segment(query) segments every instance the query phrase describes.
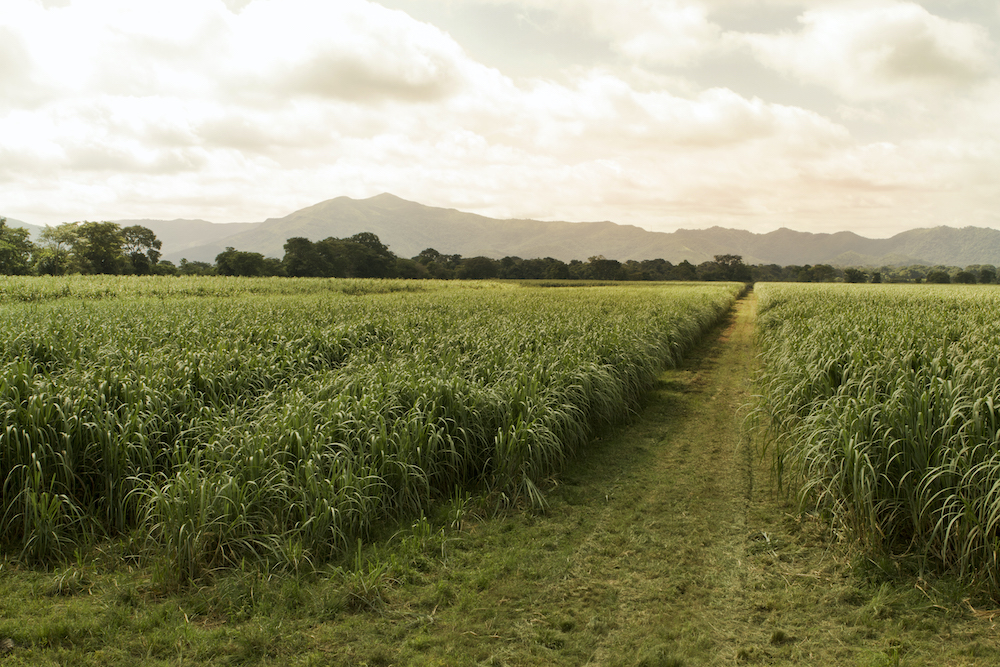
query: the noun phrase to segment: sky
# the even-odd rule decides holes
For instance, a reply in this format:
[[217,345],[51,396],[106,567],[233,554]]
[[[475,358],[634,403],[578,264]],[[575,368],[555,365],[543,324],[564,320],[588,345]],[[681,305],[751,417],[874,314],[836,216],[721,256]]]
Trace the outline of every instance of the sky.
[[199,218],[217,222],[260,222],[338,196],[365,198],[386,192],[417,202],[503,218],[618,222],[659,232],[719,226],[763,233],[782,227],[811,232],[851,231],[884,238],[909,229],[939,226],[1000,227],[1000,3],[990,0],[131,0],[0,0],[0,214],[37,225],[82,220]]

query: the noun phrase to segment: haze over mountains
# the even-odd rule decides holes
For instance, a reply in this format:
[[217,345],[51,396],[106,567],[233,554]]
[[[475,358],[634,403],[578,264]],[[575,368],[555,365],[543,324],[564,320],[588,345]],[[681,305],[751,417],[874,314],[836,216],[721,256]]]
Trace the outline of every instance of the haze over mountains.
[[[428,248],[465,257],[484,256],[495,258],[514,256],[525,258],[552,257],[566,262],[598,255],[621,261],[663,258],[675,264],[685,260],[698,264],[718,254],[739,254],[747,264],[870,266],[922,264],[966,267],[975,264],[1000,264],[1000,230],[969,227],[961,229],[943,227],[907,231],[888,239],[869,239],[850,232],[819,234],[782,229],[764,234],[718,227],[662,233],[606,221],[581,223],[526,220],[499,220],[451,209],[430,207],[385,193],[362,201],[341,196],[262,223],[215,224],[202,220],[117,220],[123,226],[138,224],[151,228],[163,244],[163,258],[176,262],[181,259],[212,262],[227,246],[281,258],[286,239],[299,236],[316,241],[331,237],[344,238],[363,231],[373,232],[399,257],[411,257]],[[11,225],[31,226],[11,220]]]

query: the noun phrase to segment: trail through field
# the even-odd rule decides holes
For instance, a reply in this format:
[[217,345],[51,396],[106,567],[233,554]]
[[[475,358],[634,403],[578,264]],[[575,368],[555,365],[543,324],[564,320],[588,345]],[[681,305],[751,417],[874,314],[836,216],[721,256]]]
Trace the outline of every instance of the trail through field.
[[[608,504],[573,557],[573,570],[585,587],[598,571],[609,574],[607,585],[617,589],[616,603],[604,612],[611,628],[598,644],[591,661],[596,664],[615,664],[630,654],[637,660],[655,664],[687,660],[731,662],[737,655],[748,630],[744,552],[747,539],[747,508],[752,486],[749,448],[741,439],[740,421],[752,359],[752,299],[744,299],[719,335],[702,346],[678,369],[665,374],[633,432],[636,447],[648,453],[648,460],[615,483],[608,497]],[[619,534],[620,548],[613,548],[609,535]]]

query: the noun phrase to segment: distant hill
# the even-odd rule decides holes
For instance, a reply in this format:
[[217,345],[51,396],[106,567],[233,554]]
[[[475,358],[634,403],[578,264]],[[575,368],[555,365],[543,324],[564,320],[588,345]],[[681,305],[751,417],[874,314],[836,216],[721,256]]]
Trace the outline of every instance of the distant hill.
[[[363,231],[373,232],[399,257],[412,257],[427,248],[468,257],[480,255],[496,258],[515,255],[524,258],[553,257],[566,262],[598,255],[622,261],[663,258],[675,264],[685,260],[698,264],[720,254],[739,254],[747,264],[803,265],[824,263],[839,266],[895,266],[917,264],[960,266],[979,264],[1000,265],[1000,230],[968,227],[961,229],[940,227],[907,231],[888,239],[868,239],[852,232],[820,234],[782,229],[764,234],[718,227],[700,230],[681,229],[671,233],[650,232],[634,226],[603,222],[548,222],[518,219],[500,220],[452,209],[427,206],[385,193],[362,201],[340,196],[265,222],[217,224],[201,220],[117,220],[123,226],[138,224],[151,228],[163,244],[163,258],[176,262],[182,259],[212,262],[227,246],[281,258],[286,239],[300,235],[315,241],[330,237],[344,238]],[[13,220],[9,224],[33,227]]]
[[500,220],[452,209],[431,207],[385,194],[362,200],[339,197],[246,228],[231,236],[220,236],[199,246],[191,242],[182,252],[164,242],[165,258],[210,261],[228,246],[276,257],[283,257],[283,243],[290,237],[301,236],[316,240],[331,237],[343,238],[365,230],[375,233],[397,256],[412,257],[427,248],[468,257],[480,255],[491,257],[518,256],[523,258],[552,257],[566,261],[600,255],[622,261],[662,258],[674,263],[686,260],[696,264],[713,259],[716,254],[740,254],[748,264],[799,265],[825,263],[843,266],[931,264],[966,266],[972,264],[1000,264],[1000,231],[981,228],[956,229],[947,227],[907,231],[888,239],[868,239],[852,232],[821,234],[781,229],[766,234],[716,227],[703,230],[680,230],[671,233],[649,232],[638,227],[605,222],[546,222],[531,220]]
[[[162,250],[165,259],[179,260],[182,256],[192,260],[196,259],[188,251],[193,248],[198,248],[252,229],[263,223],[229,223],[221,224],[200,220],[178,219],[170,221],[139,219],[115,220],[122,227],[140,225],[149,228],[163,244]],[[213,255],[205,261],[214,261],[215,255]],[[223,245],[218,252],[225,250]]]
[[10,218],[6,218],[6,223],[8,226],[13,227],[25,228],[29,230],[32,240],[37,240],[38,236],[43,228],[38,226],[34,225],[18,220]]

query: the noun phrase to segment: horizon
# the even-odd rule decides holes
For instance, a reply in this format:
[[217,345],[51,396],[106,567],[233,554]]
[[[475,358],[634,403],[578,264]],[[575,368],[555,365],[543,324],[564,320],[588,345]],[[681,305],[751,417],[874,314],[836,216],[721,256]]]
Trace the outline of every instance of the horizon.
[[[919,231],[930,231],[936,229],[995,229],[987,227],[938,225],[934,227],[918,227],[900,230],[889,236],[870,236],[851,230],[842,230],[817,232],[792,228],[785,226],[765,231],[757,231],[717,225],[703,227],[679,228],[667,231],[653,230],[644,230],[654,233],[672,234],[677,232],[696,231],[708,231],[714,229],[720,229],[730,231],[746,231],[752,234],[761,236],[781,231],[789,231],[796,233],[822,235],[834,235],[842,233],[852,233],[869,240],[888,240],[903,233]],[[217,222],[201,218],[121,218],[114,220],[99,220],[97,221],[138,223],[147,222],[165,223],[178,222],[200,222],[215,225],[260,225],[272,220],[279,220],[306,208],[343,198],[353,201],[365,201],[387,195],[406,202],[434,208],[458,211],[464,213],[474,213],[447,206],[431,206],[414,201],[404,199],[388,192],[384,192],[360,199],[343,195],[323,200],[289,213],[284,216],[268,218],[262,221],[239,221]],[[545,223],[592,224],[610,223],[621,226],[628,226],[612,220],[541,220],[518,218],[491,218],[497,221],[522,220]],[[0,216],[16,222],[40,228],[62,224],[77,224],[86,220],[65,221],[46,225],[41,225],[0,214]]]
[[0,52],[0,205],[3,215],[38,226],[83,219],[254,221],[277,218],[328,199],[330,191],[359,200],[390,191],[405,200],[502,219],[612,222],[658,232],[719,227],[764,234],[783,228],[822,235],[846,231],[881,240],[905,231],[939,227],[1000,229],[1000,130],[993,119],[1000,102],[1000,7],[973,0],[655,0],[639,4],[606,0],[283,0],[154,0],[140,5],[124,0],[7,0],[0,24],[5,37]]

